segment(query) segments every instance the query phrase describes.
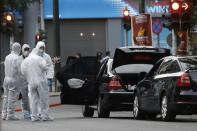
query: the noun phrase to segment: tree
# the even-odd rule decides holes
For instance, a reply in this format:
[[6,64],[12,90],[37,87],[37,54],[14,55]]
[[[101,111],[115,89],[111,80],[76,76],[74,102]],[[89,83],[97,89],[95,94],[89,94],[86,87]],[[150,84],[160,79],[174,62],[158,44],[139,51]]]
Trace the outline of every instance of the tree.
[[11,9],[12,10],[22,11],[27,8],[28,8],[28,7],[30,4],[35,2],[39,0],[1,0],[0,3],[0,9],[3,10],[7,8]]
[[18,20],[15,19],[15,12],[19,12],[21,13],[26,9],[27,9],[29,5],[37,1],[40,1],[38,0],[0,0],[0,30],[7,30],[7,27],[5,23],[5,17],[3,17],[6,12],[8,13],[9,12],[13,14],[13,18],[14,22],[11,24],[13,25],[12,28],[13,29],[18,21]]

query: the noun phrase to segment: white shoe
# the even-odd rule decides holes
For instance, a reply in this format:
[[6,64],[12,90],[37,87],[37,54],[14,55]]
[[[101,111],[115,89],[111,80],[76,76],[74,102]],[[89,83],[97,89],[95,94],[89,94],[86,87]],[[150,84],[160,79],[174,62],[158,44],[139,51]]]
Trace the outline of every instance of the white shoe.
[[40,119],[38,118],[36,119],[34,118],[30,120],[33,122],[40,121]]
[[21,120],[15,116],[7,116],[6,120]]
[[31,118],[32,122],[35,122],[40,121],[40,118]]
[[6,120],[7,116],[8,115],[2,115],[1,119],[2,117],[2,120]]
[[40,120],[44,121],[53,121],[55,119],[52,117],[45,117]]

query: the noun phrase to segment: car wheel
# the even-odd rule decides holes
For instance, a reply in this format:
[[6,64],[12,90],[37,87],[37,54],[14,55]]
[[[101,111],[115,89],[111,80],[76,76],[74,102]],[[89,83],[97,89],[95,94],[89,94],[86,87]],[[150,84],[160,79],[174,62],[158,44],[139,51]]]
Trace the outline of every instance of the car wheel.
[[97,107],[98,109],[97,108],[98,113],[98,117],[101,118],[109,118],[110,114],[109,105],[108,97],[104,96],[103,98],[100,96],[99,95]]
[[137,95],[134,97],[133,108],[133,115],[134,119],[144,119],[144,114],[142,110],[140,108],[140,104],[138,96]]
[[93,117],[94,113],[94,109],[88,105],[83,105],[82,108],[82,112],[84,117]]
[[165,121],[171,121],[175,119],[176,115],[172,112],[168,103],[168,99],[166,95],[163,95],[161,102],[161,119]]
[[66,104],[65,94],[61,92],[60,94],[60,98],[61,104]]

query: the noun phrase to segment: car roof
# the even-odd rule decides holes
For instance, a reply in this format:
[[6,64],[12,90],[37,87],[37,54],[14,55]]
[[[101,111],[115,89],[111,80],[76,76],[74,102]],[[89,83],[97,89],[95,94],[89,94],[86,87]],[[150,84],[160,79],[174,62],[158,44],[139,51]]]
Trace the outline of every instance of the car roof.
[[141,51],[147,51],[154,52],[156,51],[159,52],[157,51],[162,52],[166,51],[164,52],[170,51],[170,49],[164,48],[157,48],[150,46],[127,46],[125,47],[121,47],[116,49],[116,50],[120,50],[126,53],[138,51],[138,52]]
[[197,56],[190,55],[192,56],[188,55],[187,56],[183,56],[179,55],[181,56],[177,55],[178,56],[168,56],[163,59],[170,58],[171,59],[178,60],[180,58],[190,58],[197,57]]

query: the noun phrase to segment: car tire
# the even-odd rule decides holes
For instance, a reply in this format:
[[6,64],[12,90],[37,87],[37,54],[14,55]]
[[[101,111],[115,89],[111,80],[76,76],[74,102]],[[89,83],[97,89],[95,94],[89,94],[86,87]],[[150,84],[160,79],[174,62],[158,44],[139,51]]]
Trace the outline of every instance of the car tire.
[[88,105],[83,105],[82,108],[82,112],[84,117],[93,117],[94,113],[94,109]]
[[165,94],[162,96],[161,103],[161,119],[164,121],[171,121],[175,119],[176,117],[175,113],[173,113],[170,107],[167,96]]
[[61,104],[66,104],[65,94],[61,92],[60,94],[60,98]]
[[139,97],[136,95],[135,94],[133,105],[133,115],[134,119],[140,120],[145,118],[145,114],[144,113],[141,109],[140,106]]
[[109,118],[110,114],[109,105],[109,100],[107,96],[102,96],[104,97],[99,96],[98,101],[97,107],[98,115],[99,118]]

